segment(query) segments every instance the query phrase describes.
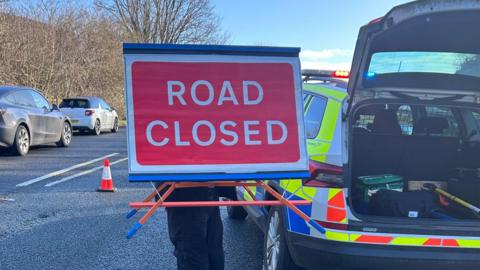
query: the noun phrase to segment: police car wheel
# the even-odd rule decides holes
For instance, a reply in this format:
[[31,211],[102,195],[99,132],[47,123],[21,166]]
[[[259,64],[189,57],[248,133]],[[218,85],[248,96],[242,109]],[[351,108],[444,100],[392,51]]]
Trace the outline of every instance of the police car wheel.
[[248,213],[243,207],[239,206],[235,207],[231,206],[227,206],[227,212],[228,216],[230,219],[239,220],[243,220],[247,217]]
[[299,269],[294,263],[289,252],[286,241],[285,236],[285,230],[283,224],[284,220],[282,208],[276,207],[272,207],[269,212],[267,220],[267,224],[264,241],[264,247],[263,270],[282,270]]

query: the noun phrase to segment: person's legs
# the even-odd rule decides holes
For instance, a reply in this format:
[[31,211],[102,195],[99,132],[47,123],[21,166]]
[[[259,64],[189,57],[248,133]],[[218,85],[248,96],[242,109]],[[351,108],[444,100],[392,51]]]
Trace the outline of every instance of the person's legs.
[[167,210],[168,226],[170,239],[175,248],[174,253],[177,259],[177,270],[209,270],[209,256],[207,242],[208,213],[210,209],[199,207],[192,207],[190,208],[168,208]]
[[207,233],[208,256],[209,262],[209,270],[224,270],[225,260],[224,262],[223,239],[223,226],[220,214],[219,207],[211,207],[209,210],[209,215]]

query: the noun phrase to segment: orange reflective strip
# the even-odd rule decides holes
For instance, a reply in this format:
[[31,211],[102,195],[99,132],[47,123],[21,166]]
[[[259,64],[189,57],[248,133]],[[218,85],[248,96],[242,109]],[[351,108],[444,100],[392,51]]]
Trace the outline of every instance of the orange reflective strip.
[[346,223],[347,221],[347,213],[345,209],[345,206],[344,193],[342,189],[329,189],[328,194],[327,209],[327,213],[326,220],[329,222]]
[[459,246],[458,242],[454,239],[443,239],[443,243],[442,244],[443,246],[452,247],[457,247]]
[[336,188],[332,188],[328,189],[328,202],[331,199],[340,192],[342,191],[342,189]]
[[390,243],[393,239],[393,237],[387,236],[382,236],[366,235],[362,235],[356,239],[355,242],[369,243],[380,244],[386,244]]
[[441,239],[437,238],[431,238],[429,239],[423,243],[423,246],[440,246],[441,244]]
[[340,208],[345,208],[345,204],[343,190],[339,190],[341,191],[339,192],[330,199],[328,201],[328,205]]
[[327,210],[327,221],[332,222],[345,222],[347,213],[346,213],[345,209],[341,209],[330,207],[328,207]]
[[[352,242],[370,244],[377,244],[405,246],[414,246],[447,247],[467,247],[480,248],[480,240],[470,239],[453,239],[431,238],[407,237],[400,236],[370,235],[365,235],[350,233],[349,236],[349,241]],[[338,240],[334,238],[327,238],[335,241],[344,241],[342,240]]]

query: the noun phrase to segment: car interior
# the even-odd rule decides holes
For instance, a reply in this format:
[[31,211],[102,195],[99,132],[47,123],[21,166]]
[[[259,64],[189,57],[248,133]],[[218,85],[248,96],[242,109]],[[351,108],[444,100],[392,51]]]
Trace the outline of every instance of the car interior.
[[480,110],[464,106],[462,107],[451,104],[405,102],[403,103],[376,103],[359,107],[355,112],[353,122],[351,163],[352,203],[355,212],[366,215],[405,218],[424,218],[444,220],[480,220],[478,209],[480,205],[480,160],[477,155],[480,151]]

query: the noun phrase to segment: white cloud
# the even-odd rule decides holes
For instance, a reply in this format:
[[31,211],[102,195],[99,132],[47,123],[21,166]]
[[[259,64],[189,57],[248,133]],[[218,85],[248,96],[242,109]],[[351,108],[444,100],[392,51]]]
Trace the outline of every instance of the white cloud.
[[316,69],[339,70],[350,70],[351,62],[353,55],[353,50],[345,49],[326,49],[319,51],[309,50],[301,51],[300,56],[302,67],[304,69]]

